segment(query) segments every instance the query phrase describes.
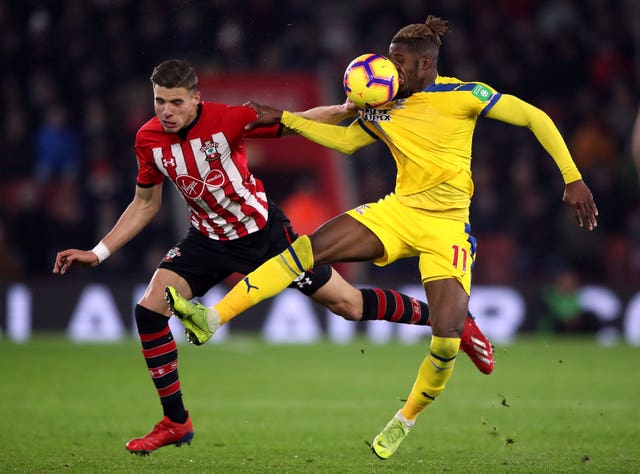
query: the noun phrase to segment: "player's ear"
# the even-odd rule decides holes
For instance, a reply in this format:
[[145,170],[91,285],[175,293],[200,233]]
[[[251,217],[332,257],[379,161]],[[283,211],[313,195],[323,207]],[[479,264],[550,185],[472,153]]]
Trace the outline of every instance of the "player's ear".
[[201,97],[201,93],[199,90],[195,92],[194,97],[195,100],[198,104],[200,101]]
[[433,63],[432,57],[428,56],[424,56],[420,58],[420,68],[424,70],[430,69]]

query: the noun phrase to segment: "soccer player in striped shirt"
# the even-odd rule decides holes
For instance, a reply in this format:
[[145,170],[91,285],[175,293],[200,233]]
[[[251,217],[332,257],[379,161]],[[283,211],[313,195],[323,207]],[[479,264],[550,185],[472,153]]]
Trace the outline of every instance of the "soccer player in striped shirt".
[[[169,60],[157,66],[151,75],[156,115],[139,129],[135,141],[135,150],[139,168],[134,198],[109,233],[90,251],[67,249],[57,254],[53,272],[63,274],[74,264],[96,266],[136,236],[160,210],[163,182],[167,178],[183,196],[189,210],[191,225],[185,237],[166,253],[134,311],[144,358],[163,407],[164,417],[147,435],[132,440],[125,446],[131,453],[146,454],[164,445],[190,443],[193,436],[192,422],[183,404],[178,368],[177,347],[168,324],[170,312],[165,300],[165,287],[170,285],[187,297],[200,296],[235,272],[246,274],[287,248],[297,236],[283,212],[268,198],[260,180],[255,178],[248,168],[244,139],[248,137],[278,137],[282,127],[278,124],[247,133],[245,126],[258,118],[251,107],[226,105],[201,101],[196,74],[190,64],[182,60]],[[357,289],[348,284],[337,272],[327,265],[312,266],[290,285],[348,320],[377,319],[427,326],[429,314],[426,304],[390,289]],[[493,354],[488,341],[469,316],[465,330],[468,354],[484,374],[493,371]],[[307,117],[335,123],[353,112],[340,106],[313,109],[304,113]],[[192,342],[202,345],[212,334],[194,328],[186,333]]]
[[300,273],[315,264],[371,260],[382,266],[404,257],[419,256],[419,268],[432,316],[432,335],[429,352],[422,363],[406,402],[372,443],[373,452],[384,460],[393,455],[421,412],[442,392],[453,371],[467,314],[471,283],[471,271],[476,249],[475,241],[470,232],[469,210],[473,187],[471,175],[471,149],[473,133],[478,117],[485,117],[530,129],[559,168],[565,184],[563,201],[571,207],[578,225],[592,231],[597,225],[597,209],[591,192],[584,182],[556,126],[543,111],[511,95],[503,94],[480,82],[467,82],[437,74],[437,60],[442,37],[448,30],[446,21],[429,15],[425,23],[405,26],[390,41],[389,55],[398,69],[400,88],[395,100],[378,108],[362,110],[357,120],[346,126],[319,123],[291,113],[254,103],[259,119],[247,128],[278,123],[318,143],[349,154],[380,139],[390,150],[398,168],[395,192],[377,202],[362,205],[326,223],[310,236],[301,236],[284,252],[252,272],[213,307],[205,308],[189,303],[168,287],[174,313],[189,323],[207,324],[214,327],[229,320],[252,305],[281,291]]

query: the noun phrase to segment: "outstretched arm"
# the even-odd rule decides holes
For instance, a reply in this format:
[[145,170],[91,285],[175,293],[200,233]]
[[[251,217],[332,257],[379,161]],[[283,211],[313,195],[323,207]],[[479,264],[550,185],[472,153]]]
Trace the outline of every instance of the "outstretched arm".
[[526,127],[530,129],[547,152],[551,155],[562,174],[565,184],[565,189],[563,201],[572,207],[577,222],[580,227],[586,226],[589,230],[593,230],[597,225],[597,219],[598,211],[591,192],[582,179],[581,175],[572,158],[564,140],[550,117],[543,111],[512,95],[503,95],[487,113],[487,117],[505,122],[513,125]]
[[356,117],[357,115],[358,107],[347,98],[343,104],[316,107],[302,112],[296,112],[296,114],[304,118],[327,124],[337,124],[347,119]]
[[298,115],[284,111],[282,115],[281,122],[285,127],[310,140],[343,153],[351,154],[363,147],[372,143],[376,140],[373,137],[363,130],[358,121],[354,121],[348,126],[331,125],[306,119]]
[[[323,123],[335,125],[343,121],[357,116],[358,107],[347,98],[344,103],[340,104],[316,107],[300,112],[295,112],[295,114],[307,119]],[[245,128],[248,132],[257,128],[270,126],[280,123],[282,114],[282,110],[252,101],[248,101],[242,105],[252,107],[258,116],[256,120],[248,124]],[[288,129],[284,129],[283,134],[291,134],[296,133]]]
[[[255,121],[246,125],[245,129],[250,131],[258,127],[269,126],[280,122],[288,129],[308,139],[325,146],[350,155],[364,146],[372,143],[376,140],[365,132],[355,120],[348,127],[318,122],[314,120],[309,120],[300,115],[252,102],[246,103],[255,110],[258,117]],[[326,117],[330,116],[329,109],[317,108],[315,113]],[[339,112],[332,116],[340,116]],[[342,106],[328,106],[331,107],[343,107]]]
[[95,267],[111,254],[135,237],[151,220],[160,209],[162,197],[162,183],[149,188],[137,186],[134,198],[111,230],[93,250],[68,249],[57,253],[53,270],[53,274],[64,274],[74,264],[78,264]]

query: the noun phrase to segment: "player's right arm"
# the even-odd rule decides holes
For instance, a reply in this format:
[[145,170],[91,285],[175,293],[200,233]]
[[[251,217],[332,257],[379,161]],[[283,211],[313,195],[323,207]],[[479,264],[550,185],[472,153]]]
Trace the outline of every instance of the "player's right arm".
[[103,256],[102,260],[119,249],[141,232],[157,213],[161,207],[162,199],[162,182],[149,187],[136,186],[135,196],[110,231],[93,250],[68,249],[57,253],[53,270],[53,274],[64,274],[73,264],[80,264],[95,267],[100,263],[99,254],[106,252]]
[[306,119],[296,114],[284,111],[281,118],[281,122],[285,127],[306,138],[319,144],[346,154],[352,154],[356,151],[365,146],[375,142],[375,139],[360,126],[356,119],[348,126],[333,125]]
[[[357,116],[358,107],[347,98],[344,103],[340,104],[322,106],[318,106],[301,112],[295,112],[295,114],[306,119],[322,123],[334,125],[338,124],[348,119],[351,119]],[[246,126],[245,130],[250,132],[263,127],[268,127],[280,123],[282,111],[265,105],[259,104],[253,101],[248,101],[242,105],[253,108],[258,118]],[[296,133],[295,131],[284,127],[281,131],[281,135],[291,135]]]
[[347,119],[357,117],[358,107],[347,98],[344,103],[340,104],[325,106],[320,106],[301,112],[296,112],[296,114],[306,119],[328,124],[337,124]]
[[297,114],[285,111],[268,106],[252,102],[248,104],[256,111],[257,119],[244,127],[249,131],[254,129],[280,123],[290,130],[310,140],[325,146],[350,155],[361,148],[374,142],[376,139],[363,129],[355,119],[349,126],[332,125],[309,120]]
[[316,107],[302,112],[288,112],[266,105],[259,104],[253,101],[245,103],[256,112],[257,119],[245,126],[246,131],[251,131],[261,127],[267,127],[280,122],[285,128],[284,135],[287,131],[295,133],[319,144],[350,155],[365,146],[375,142],[376,138],[371,135],[360,126],[356,119],[348,126],[332,125],[346,119],[355,116],[357,108],[351,101],[347,100],[342,104]]

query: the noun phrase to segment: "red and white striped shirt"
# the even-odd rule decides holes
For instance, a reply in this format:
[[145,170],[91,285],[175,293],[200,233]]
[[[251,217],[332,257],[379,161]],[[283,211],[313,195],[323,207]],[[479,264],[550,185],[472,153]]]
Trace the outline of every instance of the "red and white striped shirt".
[[137,178],[138,186],[149,187],[161,183],[165,176],[170,179],[184,198],[190,212],[190,223],[208,237],[217,240],[233,240],[260,230],[266,225],[268,213],[268,203],[262,182],[254,177],[249,170],[244,142],[244,137],[278,137],[279,125],[246,132],[243,127],[256,119],[256,112],[250,107],[201,102],[197,118],[189,127],[177,133],[166,133],[156,116],[141,127],[136,136],[135,147],[139,170]]

